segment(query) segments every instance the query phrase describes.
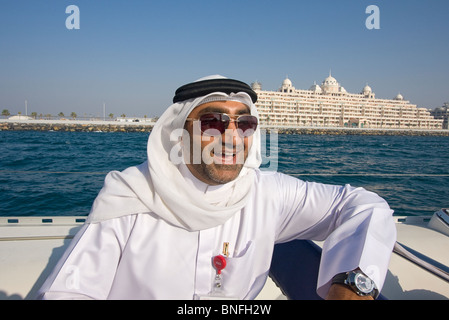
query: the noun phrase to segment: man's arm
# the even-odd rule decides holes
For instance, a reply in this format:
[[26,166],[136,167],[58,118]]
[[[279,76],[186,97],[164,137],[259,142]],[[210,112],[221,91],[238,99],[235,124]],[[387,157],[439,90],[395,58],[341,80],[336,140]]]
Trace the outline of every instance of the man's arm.
[[374,300],[372,296],[360,296],[355,293],[352,289],[345,285],[341,284],[333,284],[330,288],[328,293],[326,297],[326,300]]
[[[322,297],[336,297],[344,293],[336,286],[331,291],[332,279],[335,275],[359,268],[364,273],[375,282],[377,288],[381,289],[387,272],[391,254],[396,238],[396,230],[391,210],[386,201],[377,195],[362,188],[355,188],[348,185],[344,186],[337,186],[306,182],[290,177],[288,178],[281,178],[279,187],[283,192],[283,199],[284,206],[283,217],[279,226],[278,241],[284,242],[296,239],[302,239],[324,241],[318,280],[317,293]],[[292,183],[297,185],[292,188]]]
[[128,216],[121,218],[113,219],[100,223],[85,224],[78,232],[52,272],[38,292],[37,299],[64,300],[85,299],[106,299],[113,281],[118,264],[120,259],[121,251],[125,244],[134,220],[134,216]]

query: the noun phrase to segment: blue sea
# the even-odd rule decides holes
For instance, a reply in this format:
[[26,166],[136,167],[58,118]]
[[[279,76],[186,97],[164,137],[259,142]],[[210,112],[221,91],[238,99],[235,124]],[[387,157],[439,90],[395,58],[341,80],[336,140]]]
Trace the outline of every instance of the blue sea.
[[[449,207],[449,137],[312,135],[278,135],[277,171],[293,175],[300,179],[331,184],[360,186],[377,193],[387,200],[397,215],[429,215],[443,207]],[[146,160],[146,145],[149,133],[98,133],[74,132],[7,131],[0,131],[0,216],[46,216],[87,215],[96,196],[103,184],[105,175],[112,170],[123,170],[128,167],[139,164]],[[275,156],[274,147],[265,152],[268,159]]]

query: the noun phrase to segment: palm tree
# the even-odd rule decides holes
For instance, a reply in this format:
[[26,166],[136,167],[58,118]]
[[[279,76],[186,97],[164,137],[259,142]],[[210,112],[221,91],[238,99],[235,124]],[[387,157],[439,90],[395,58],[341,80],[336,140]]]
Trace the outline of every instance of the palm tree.
[[1,115],[4,116],[9,116],[10,114],[9,110],[7,109],[5,109],[3,110]]
[[73,113],[72,111],[71,116],[73,119],[76,119],[77,115],[74,111]]

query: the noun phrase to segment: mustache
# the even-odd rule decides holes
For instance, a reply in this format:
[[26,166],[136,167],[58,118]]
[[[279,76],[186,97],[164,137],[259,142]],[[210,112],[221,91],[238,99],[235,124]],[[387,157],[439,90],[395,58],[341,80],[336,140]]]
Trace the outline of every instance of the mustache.
[[243,141],[239,141],[235,142],[231,140],[232,141],[227,141],[227,139],[224,140],[219,137],[213,137],[213,141],[206,146],[209,150],[219,151],[223,153],[237,153],[245,150],[245,145]]

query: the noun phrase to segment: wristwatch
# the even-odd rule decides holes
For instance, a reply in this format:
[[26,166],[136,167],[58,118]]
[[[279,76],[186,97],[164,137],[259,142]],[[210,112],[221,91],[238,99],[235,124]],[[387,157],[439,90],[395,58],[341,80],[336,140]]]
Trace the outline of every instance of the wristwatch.
[[375,300],[378,296],[379,292],[373,280],[372,280],[360,270],[350,271],[345,273],[341,273],[336,275],[332,278],[332,284],[343,284],[349,286],[354,292],[360,296],[372,296]]

